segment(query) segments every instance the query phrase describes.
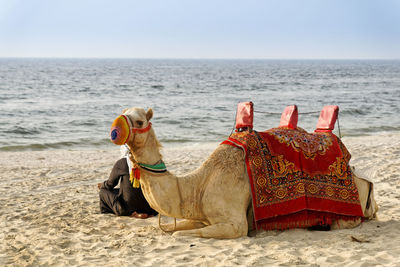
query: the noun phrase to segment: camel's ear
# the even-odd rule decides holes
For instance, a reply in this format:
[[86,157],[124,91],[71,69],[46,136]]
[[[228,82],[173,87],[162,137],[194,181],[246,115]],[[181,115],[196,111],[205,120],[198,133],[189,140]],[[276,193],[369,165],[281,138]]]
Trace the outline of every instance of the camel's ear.
[[125,113],[129,108],[125,108],[122,112],[121,114]]
[[149,122],[150,120],[153,116],[153,112],[151,108],[149,108],[146,114],[146,118]]

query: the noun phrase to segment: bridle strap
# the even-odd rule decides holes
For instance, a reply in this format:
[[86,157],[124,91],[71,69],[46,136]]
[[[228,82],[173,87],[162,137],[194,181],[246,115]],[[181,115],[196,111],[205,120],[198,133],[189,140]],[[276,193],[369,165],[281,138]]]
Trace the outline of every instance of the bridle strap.
[[139,133],[139,134],[147,132],[151,129],[152,124],[153,123],[149,122],[147,127],[143,128],[131,128],[132,133]]

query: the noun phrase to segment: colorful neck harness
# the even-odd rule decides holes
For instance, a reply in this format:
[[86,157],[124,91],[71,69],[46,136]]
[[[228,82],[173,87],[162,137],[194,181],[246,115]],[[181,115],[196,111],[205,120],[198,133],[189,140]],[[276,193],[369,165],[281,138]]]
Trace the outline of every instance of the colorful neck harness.
[[155,164],[153,165],[141,163],[135,163],[130,173],[130,180],[134,188],[139,188],[140,186],[140,175],[141,177],[140,168],[141,168],[147,171],[149,171],[155,173],[163,173],[167,171],[167,169],[165,163],[161,160]]
[[158,173],[162,173],[167,171],[165,163],[161,160],[157,163],[158,164],[153,165],[141,163],[137,163],[139,164],[139,166],[148,171]]

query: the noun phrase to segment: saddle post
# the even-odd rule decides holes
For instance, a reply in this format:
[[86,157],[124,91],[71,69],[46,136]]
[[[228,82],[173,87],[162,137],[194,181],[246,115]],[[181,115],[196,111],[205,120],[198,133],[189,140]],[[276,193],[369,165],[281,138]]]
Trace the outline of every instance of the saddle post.
[[339,135],[339,139],[341,139],[342,138],[340,128],[339,120],[339,116],[337,116],[338,130]]

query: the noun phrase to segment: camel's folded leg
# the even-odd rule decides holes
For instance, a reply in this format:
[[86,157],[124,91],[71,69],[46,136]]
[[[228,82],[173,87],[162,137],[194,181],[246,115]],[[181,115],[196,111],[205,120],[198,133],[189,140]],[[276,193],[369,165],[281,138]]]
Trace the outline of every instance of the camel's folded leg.
[[181,221],[178,221],[176,224],[176,228],[174,223],[171,224],[161,225],[162,229],[163,230],[167,232],[177,231],[194,229],[201,228],[205,226],[202,222],[190,220],[185,220]]
[[332,222],[331,229],[331,230],[344,229],[350,229],[356,227],[361,224],[361,220],[360,218],[358,219],[353,221],[351,220],[347,220],[347,221],[340,219]]
[[231,223],[219,223],[211,225],[198,229],[186,230],[174,232],[173,236],[191,236],[195,237],[214,238],[222,239],[225,238],[236,238],[247,235],[247,224],[240,225]]

